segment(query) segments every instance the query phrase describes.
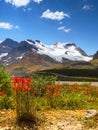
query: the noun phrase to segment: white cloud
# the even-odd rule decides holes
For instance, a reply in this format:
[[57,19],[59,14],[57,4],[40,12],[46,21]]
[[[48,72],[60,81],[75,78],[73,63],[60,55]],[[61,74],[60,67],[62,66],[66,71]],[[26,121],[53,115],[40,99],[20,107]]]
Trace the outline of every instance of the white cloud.
[[58,30],[62,30],[65,29],[65,26],[60,26],[62,27],[58,27]]
[[82,9],[85,10],[90,10],[95,6],[91,5],[84,5]]
[[8,29],[12,29],[13,27],[14,26],[9,23],[1,22],[0,23],[0,28]]
[[9,3],[17,7],[25,6],[30,3],[30,0],[5,0],[5,2]]
[[19,26],[15,25],[17,26],[13,26],[13,28],[19,29]]
[[20,27],[16,25],[17,26],[15,26],[9,23],[5,22],[0,22],[0,28],[4,29],[8,29],[9,30],[14,28],[18,29]]
[[43,13],[41,17],[42,18],[44,18],[54,20],[61,20],[65,18],[65,17],[70,18],[70,16],[68,14],[61,11],[62,12],[56,11],[57,12],[52,12],[48,9],[44,12]]
[[27,11],[31,11],[33,9],[31,8],[26,8],[28,9],[24,8],[23,7],[23,11],[26,12]]
[[58,27],[58,30],[60,30],[67,33],[68,32],[72,30],[70,29],[66,29],[65,26],[62,26]]
[[39,3],[43,1],[44,0],[32,0],[35,2],[39,4]]
[[62,31],[66,32],[66,33],[71,31],[71,29],[65,29]]

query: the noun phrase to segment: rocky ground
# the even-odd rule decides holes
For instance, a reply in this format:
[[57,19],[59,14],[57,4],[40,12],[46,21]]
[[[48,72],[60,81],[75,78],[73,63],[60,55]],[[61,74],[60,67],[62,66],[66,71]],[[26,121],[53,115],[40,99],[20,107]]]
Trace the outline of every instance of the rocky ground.
[[56,110],[42,111],[36,112],[36,115],[38,118],[35,123],[34,121],[31,122],[25,122],[17,123],[16,120],[16,115],[14,110],[0,110],[0,130],[98,130],[98,114],[97,110]]

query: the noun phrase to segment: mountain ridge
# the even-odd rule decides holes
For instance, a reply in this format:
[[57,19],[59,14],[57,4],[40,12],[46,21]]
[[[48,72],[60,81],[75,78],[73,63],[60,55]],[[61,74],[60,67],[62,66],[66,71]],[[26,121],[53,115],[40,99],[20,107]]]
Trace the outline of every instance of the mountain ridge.
[[[17,62],[15,61],[20,62],[24,59],[30,58],[26,55],[26,53],[30,53],[33,61],[37,60],[36,64],[37,62],[39,65],[39,59],[42,59],[45,63],[45,60],[43,58],[47,57],[48,59],[46,60],[49,60],[55,63],[65,63],[67,61],[89,61],[93,58],[92,57],[87,55],[86,52],[79,47],[74,43],[64,43],[58,42],[52,45],[47,45],[38,40],[32,41],[34,40],[27,39],[20,42],[20,43],[11,39],[8,38],[6,39],[0,43],[1,48],[4,48],[0,50],[0,59],[2,63],[3,64],[7,64],[7,65]],[[39,55],[40,58],[36,58],[39,57],[36,55]],[[35,60],[34,58],[35,55]],[[33,65],[33,62],[32,63]],[[34,63],[35,65],[35,62]]]

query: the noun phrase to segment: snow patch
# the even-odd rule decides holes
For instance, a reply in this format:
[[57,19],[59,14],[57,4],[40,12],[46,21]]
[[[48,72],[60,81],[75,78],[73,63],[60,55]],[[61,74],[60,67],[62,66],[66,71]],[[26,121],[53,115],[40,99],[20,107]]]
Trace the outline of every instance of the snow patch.
[[24,55],[24,53],[20,56],[15,58],[18,59],[22,59]]
[[[75,60],[79,61],[83,60],[84,61],[88,61],[92,60],[92,57],[87,56],[83,56],[76,48],[78,47],[74,44],[68,43],[61,43],[59,42],[55,44],[48,46],[50,45],[45,45],[41,42],[36,42],[38,41],[32,42],[31,42],[27,40],[27,41],[29,44],[34,46],[37,47],[38,51],[37,49],[37,53],[42,54],[49,55],[47,56],[51,57],[57,61],[62,62],[62,58],[68,59],[73,61],[77,61]],[[33,48],[32,50],[34,50]]]
[[5,56],[7,56],[8,53],[4,53],[0,54],[0,59]]

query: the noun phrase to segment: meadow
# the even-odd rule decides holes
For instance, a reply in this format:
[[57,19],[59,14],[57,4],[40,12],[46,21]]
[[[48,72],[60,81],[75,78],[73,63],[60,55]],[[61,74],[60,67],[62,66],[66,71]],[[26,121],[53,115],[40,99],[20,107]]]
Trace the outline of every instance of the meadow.
[[69,110],[94,109],[98,109],[98,86],[92,85],[91,83],[85,84],[87,83],[84,83],[80,85],[76,83],[71,85],[66,83],[63,84],[55,83],[57,78],[58,77],[54,76],[34,75],[30,77],[11,77],[13,76],[6,72],[5,73],[5,68],[4,67],[0,68],[0,109],[14,109],[16,112],[17,116],[17,120],[23,120],[25,119],[30,120],[32,119],[32,115],[34,115],[35,111],[52,110],[56,109],[57,110]]

